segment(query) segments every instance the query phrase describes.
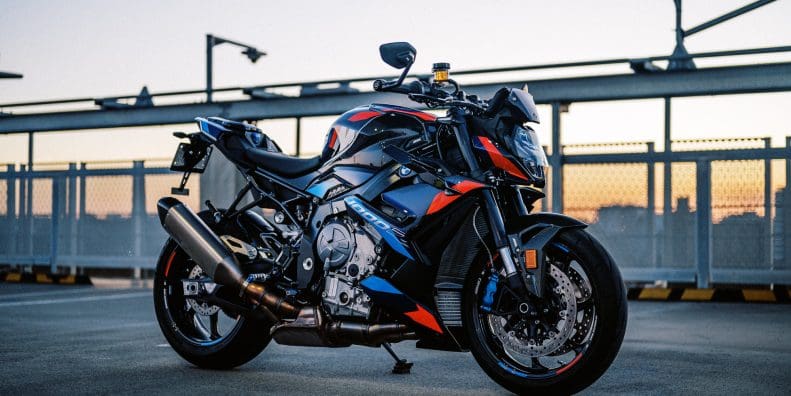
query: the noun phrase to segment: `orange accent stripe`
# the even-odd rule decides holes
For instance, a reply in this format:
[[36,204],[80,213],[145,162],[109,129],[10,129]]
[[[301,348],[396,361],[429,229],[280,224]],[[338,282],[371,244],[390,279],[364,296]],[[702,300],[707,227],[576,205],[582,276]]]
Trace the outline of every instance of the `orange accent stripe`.
[[167,277],[168,276],[171,265],[175,257],[177,251],[178,250],[174,249],[171,254],[166,265],[165,271],[164,272],[164,276]]
[[462,194],[455,194],[449,195],[442,191],[435,195],[428,209],[426,214],[432,214],[439,211],[459,198],[468,192],[485,186],[483,184],[468,180],[464,180],[451,187],[455,190],[459,191]]
[[566,366],[561,368],[556,371],[557,374],[561,374],[572,367],[573,365],[577,363],[582,356],[582,353],[580,353],[567,365]]
[[376,111],[363,111],[356,113],[349,117],[348,120],[354,122],[365,120],[372,118],[380,114],[382,114]]
[[440,334],[444,333],[442,329],[433,315],[420,305],[418,303],[415,311],[406,312],[405,315],[417,323],[434,331]]
[[504,157],[501,151],[486,137],[478,136],[479,140],[487,152],[495,167],[502,169],[513,176],[529,181],[529,178],[515,165],[508,159]]

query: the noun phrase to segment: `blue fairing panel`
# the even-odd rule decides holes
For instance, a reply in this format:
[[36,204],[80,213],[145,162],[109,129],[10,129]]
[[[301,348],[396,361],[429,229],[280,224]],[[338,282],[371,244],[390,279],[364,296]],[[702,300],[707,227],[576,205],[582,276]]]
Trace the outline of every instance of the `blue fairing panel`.
[[433,199],[441,190],[425,183],[411,185],[386,192],[382,196],[383,201],[397,210],[413,216],[421,217],[425,215]]
[[411,250],[406,241],[404,231],[383,219],[381,215],[375,210],[355,196],[347,197],[343,200],[349,208],[373,227],[394,251],[411,260],[415,260]]
[[222,133],[230,131],[221,125],[198,116],[195,120],[198,124],[201,132],[212,140],[216,141]]

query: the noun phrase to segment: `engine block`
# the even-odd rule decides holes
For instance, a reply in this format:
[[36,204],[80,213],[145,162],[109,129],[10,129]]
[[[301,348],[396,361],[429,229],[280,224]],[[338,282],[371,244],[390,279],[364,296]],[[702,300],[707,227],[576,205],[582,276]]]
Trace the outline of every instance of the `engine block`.
[[[340,241],[337,250],[341,250],[343,254],[333,254],[325,253],[323,259],[328,262],[330,270],[324,281],[324,290],[321,295],[326,311],[334,316],[368,317],[370,310],[370,299],[358,285],[360,280],[374,272],[378,259],[375,249],[375,243],[367,233],[360,228],[352,229],[351,222],[339,221],[328,222],[319,234],[317,249],[321,257],[323,252],[327,252],[327,244],[335,244]],[[345,258],[341,263],[340,257]]]

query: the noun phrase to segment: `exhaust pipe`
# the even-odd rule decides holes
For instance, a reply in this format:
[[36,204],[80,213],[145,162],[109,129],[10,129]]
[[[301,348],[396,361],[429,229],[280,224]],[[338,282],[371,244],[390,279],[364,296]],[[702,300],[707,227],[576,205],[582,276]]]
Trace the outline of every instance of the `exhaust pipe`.
[[232,289],[251,303],[263,306],[276,316],[296,317],[300,309],[285,301],[282,297],[267,291],[263,285],[249,283],[242,273],[235,256],[224,244],[220,239],[196,214],[180,201],[171,197],[165,197],[158,201],[158,212],[161,223],[164,229],[189,256],[217,283]]
[[393,323],[373,324],[345,321],[326,322],[324,317],[317,307],[307,306],[302,308],[294,321],[275,326],[271,331],[271,336],[280,345],[305,346],[338,347],[346,347],[352,344],[377,347],[385,343],[398,342],[408,339],[417,339],[417,335],[404,324]]

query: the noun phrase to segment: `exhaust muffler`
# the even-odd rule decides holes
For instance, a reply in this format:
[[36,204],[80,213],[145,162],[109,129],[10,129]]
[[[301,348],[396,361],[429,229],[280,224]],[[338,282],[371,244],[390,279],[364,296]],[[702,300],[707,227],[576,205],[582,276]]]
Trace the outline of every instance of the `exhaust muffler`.
[[262,306],[277,317],[294,317],[298,314],[299,309],[274,293],[268,292],[263,285],[249,283],[242,273],[236,258],[215,233],[195,213],[179,200],[171,197],[166,197],[158,200],[158,213],[162,226],[166,231],[176,242],[216,283],[232,289],[251,303]]

